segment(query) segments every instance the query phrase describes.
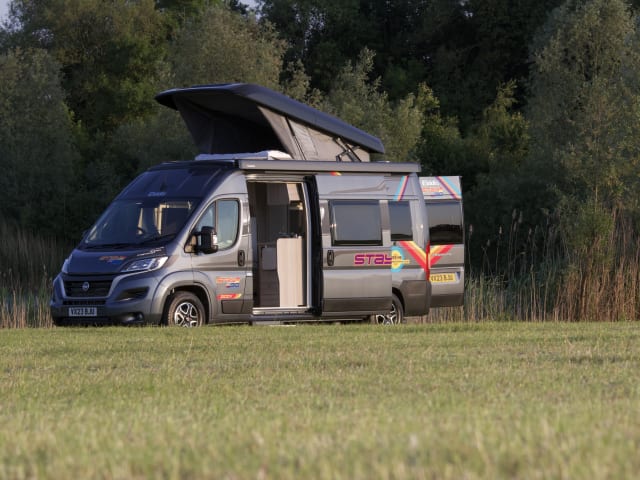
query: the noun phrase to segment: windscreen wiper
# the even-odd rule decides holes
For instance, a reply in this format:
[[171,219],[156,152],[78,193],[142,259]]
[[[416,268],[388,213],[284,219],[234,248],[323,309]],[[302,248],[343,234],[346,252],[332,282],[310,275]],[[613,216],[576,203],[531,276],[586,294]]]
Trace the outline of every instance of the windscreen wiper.
[[144,245],[162,240],[173,237],[177,234],[174,233],[169,233],[171,234],[157,235],[137,243],[136,245]]
[[130,247],[133,245],[130,243],[108,243],[106,244],[98,244],[84,245],[85,250],[86,249],[98,249],[102,248],[121,249]]

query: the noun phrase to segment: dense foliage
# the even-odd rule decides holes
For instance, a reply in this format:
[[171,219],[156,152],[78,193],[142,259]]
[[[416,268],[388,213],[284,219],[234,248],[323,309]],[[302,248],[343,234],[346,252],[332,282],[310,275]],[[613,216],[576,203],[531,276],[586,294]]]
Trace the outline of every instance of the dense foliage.
[[384,0],[258,0],[256,11],[239,1],[155,0],[11,0],[9,15],[0,30],[0,219],[33,232],[75,240],[120,189],[139,172],[157,162],[193,157],[193,145],[177,114],[153,103],[154,94],[164,89],[194,84],[239,81],[263,84],[336,115],[384,139],[387,161],[420,161],[424,174],[463,175],[470,266],[507,282],[537,271],[551,258],[562,263],[560,271],[569,276],[578,264],[592,270],[625,259],[626,249],[606,251],[620,227],[633,238],[637,233],[640,154],[640,33],[635,1],[615,0]]

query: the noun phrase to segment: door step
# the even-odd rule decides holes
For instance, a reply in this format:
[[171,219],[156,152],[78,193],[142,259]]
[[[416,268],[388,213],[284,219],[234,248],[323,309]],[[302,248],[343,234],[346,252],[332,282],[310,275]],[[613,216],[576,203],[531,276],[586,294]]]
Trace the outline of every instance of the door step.
[[279,325],[285,323],[291,323],[318,320],[318,317],[309,312],[309,308],[294,308],[266,307],[264,308],[254,308],[252,312],[251,321],[252,325]]

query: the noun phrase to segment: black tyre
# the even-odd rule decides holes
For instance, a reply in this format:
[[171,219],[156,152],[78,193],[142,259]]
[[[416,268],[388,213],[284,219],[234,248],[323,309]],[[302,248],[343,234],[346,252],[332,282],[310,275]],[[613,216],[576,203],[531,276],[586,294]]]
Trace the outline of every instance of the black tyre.
[[405,323],[404,310],[401,302],[399,298],[394,294],[392,297],[392,303],[391,310],[387,314],[383,315],[377,315],[373,316],[374,323],[387,325],[400,324]]
[[189,292],[181,291],[169,296],[163,317],[163,324],[169,326],[194,327],[200,326],[205,324],[205,310],[203,304],[197,296]]

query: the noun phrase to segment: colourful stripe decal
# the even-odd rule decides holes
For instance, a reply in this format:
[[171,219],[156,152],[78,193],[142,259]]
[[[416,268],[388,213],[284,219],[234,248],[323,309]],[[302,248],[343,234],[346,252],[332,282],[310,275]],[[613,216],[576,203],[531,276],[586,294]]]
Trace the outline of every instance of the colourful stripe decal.
[[237,293],[233,294],[229,293],[230,294],[218,294],[217,297],[218,300],[234,300],[238,299],[242,297],[242,293]]
[[405,249],[409,252],[409,253],[425,271],[425,272],[429,273],[429,266],[427,260],[427,255],[425,251],[416,243],[412,241],[400,241],[399,244]]
[[430,259],[429,266],[432,267],[438,263],[442,258],[442,256],[449,252],[454,245],[440,245],[431,247],[430,252]]
[[402,199],[405,193],[408,182],[408,176],[402,176],[402,178],[398,186],[398,188],[394,198],[394,200],[398,201]]
[[437,176],[436,178],[440,183],[449,193],[455,200],[460,200],[461,198],[461,192],[457,190],[457,188],[453,185],[449,183],[446,177]]

